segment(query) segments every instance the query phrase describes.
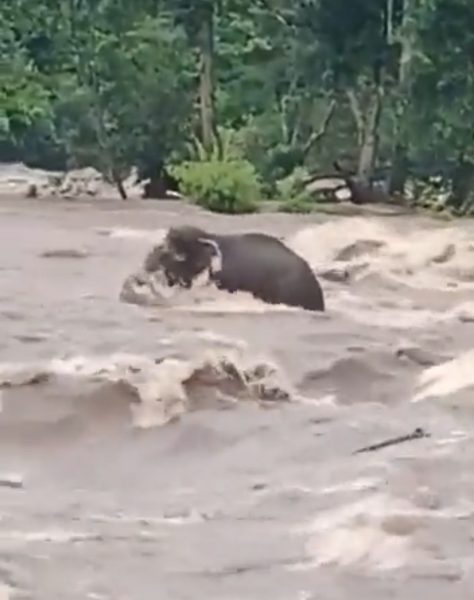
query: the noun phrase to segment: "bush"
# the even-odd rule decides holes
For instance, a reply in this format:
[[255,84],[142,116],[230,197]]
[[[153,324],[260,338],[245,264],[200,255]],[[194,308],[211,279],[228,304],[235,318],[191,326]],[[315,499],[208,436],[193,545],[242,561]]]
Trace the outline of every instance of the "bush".
[[169,169],[171,173],[178,181],[181,193],[202,207],[214,212],[234,214],[256,212],[258,208],[258,203],[261,197],[261,185],[253,165],[247,161],[237,159],[223,161],[212,159],[205,161],[189,161],[174,166]]
[[307,176],[307,171],[303,168],[297,167],[292,174],[277,182],[276,186],[278,191],[278,196],[282,201],[279,207],[280,212],[299,213],[310,213],[313,209],[313,201],[311,196],[305,189],[305,180]]
[[290,175],[276,182],[276,187],[280,197],[286,200],[300,196],[305,196],[309,202],[311,200],[310,195],[305,190],[305,181],[308,176],[307,170],[302,167],[297,167]]
[[293,213],[309,213],[313,211],[314,205],[312,201],[307,199],[309,198],[304,195],[299,195],[283,201],[279,204],[278,209],[280,212]]

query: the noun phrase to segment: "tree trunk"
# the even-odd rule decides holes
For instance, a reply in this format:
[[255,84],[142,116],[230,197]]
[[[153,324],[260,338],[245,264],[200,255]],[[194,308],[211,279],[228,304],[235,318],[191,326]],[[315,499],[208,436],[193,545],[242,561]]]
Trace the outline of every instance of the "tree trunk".
[[208,152],[212,151],[215,131],[214,99],[213,58],[214,60],[214,8],[211,2],[209,3],[203,19],[200,34],[200,52],[201,56],[200,75],[200,101],[202,141],[203,145]]
[[464,214],[469,208],[470,198],[474,185],[474,163],[461,157],[453,175],[452,182],[452,191],[449,200],[450,205],[458,209]]
[[303,155],[303,159],[305,159],[315,144],[321,140],[326,134],[328,128],[337,106],[337,99],[332,99],[329,105],[325,116],[320,125],[319,130],[311,132],[312,133],[304,145],[302,151]]
[[[398,99],[396,105],[396,121],[394,135],[394,145],[392,155],[392,167],[389,179],[389,194],[403,194],[408,173],[406,122],[407,105],[411,84],[411,69],[416,41],[416,25],[413,12],[416,7],[416,0],[403,0],[403,12],[400,30],[401,47],[398,74]],[[391,22],[387,27],[387,31],[391,31],[393,26]],[[393,41],[390,34],[389,43]],[[389,10],[390,22],[392,17]]]
[[404,144],[399,143],[395,145],[392,157],[392,163],[389,178],[388,191],[390,195],[403,194],[408,174],[408,167],[407,150]]
[[361,128],[359,135],[360,145],[357,174],[360,181],[368,185],[372,176],[378,151],[379,139],[379,128],[382,106],[382,90],[378,86],[374,91],[370,100],[370,103],[365,115],[361,118],[360,113],[357,118]]
[[116,186],[120,196],[122,200],[127,200],[128,198],[126,191],[123,185],[123,182],[121,177],[116,169],[112,169],[112,177],[113,181]]

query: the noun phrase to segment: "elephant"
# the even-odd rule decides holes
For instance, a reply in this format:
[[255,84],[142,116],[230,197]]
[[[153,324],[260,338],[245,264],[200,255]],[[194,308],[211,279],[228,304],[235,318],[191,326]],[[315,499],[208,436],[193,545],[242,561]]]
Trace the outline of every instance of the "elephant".
[[143,270],[149,274],[162,269],[170,286],[178,285],[189,289],[197,277],[204,273],[208,274],[210,282],[214,283],[217,288],[230,292],[244,291],[269,304],[282,304],[306,309],[312,311],[325,311],[325,303],[322,289],[315,275],[306,261],[275,237],[262,233],[213,234],[193,226],[184,225],[170,228],[162,244],[153,248],[144,261]]

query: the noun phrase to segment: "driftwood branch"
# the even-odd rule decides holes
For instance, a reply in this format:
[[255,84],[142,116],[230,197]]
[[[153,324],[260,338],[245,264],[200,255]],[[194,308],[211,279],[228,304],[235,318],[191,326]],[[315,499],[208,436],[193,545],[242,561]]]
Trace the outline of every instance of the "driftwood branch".
[[424,438],[430,437],[430,434],[426,433],[423,429],[418,427],[411,433],[407,435],[389,439],[366,447],[356,450],[353,454],[375,451],[390,446],[406,442]]
[[344,183],[341,185],[345,185],[345,181],[344,177],[340,173],[340,171],[336,170],[332,171],[317,173],[312,173],[303,178],[302,181],[304,184],[308,184],[322,180],[327,180],[327,179],[331,180],[335,179],[339,180]]
[[329,105],[328,110],[318,131],[313,132],[307,141],[303,149],[303,155],[306,156],[309,152],[315,143],[319,141],[326,133],[327,129],[336,109],[337,105],[336,99],[333,99]]

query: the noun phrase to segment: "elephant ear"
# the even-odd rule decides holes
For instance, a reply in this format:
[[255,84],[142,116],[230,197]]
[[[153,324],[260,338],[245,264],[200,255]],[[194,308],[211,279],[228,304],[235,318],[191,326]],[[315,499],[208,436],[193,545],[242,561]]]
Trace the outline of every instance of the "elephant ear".
[[210,265],[209,270],[211,275],[218,272],[222,270],[222,262],[223,262],[221,249],[216,241],[209,238],[199,238],[199,243],[206,247],[210,252]]

